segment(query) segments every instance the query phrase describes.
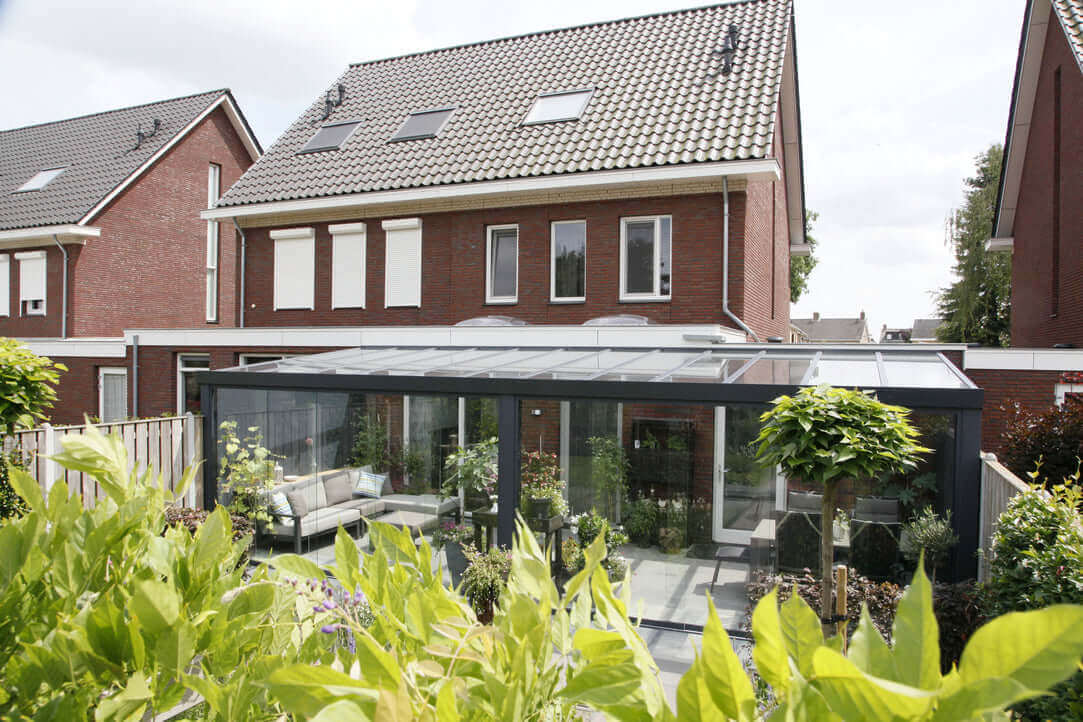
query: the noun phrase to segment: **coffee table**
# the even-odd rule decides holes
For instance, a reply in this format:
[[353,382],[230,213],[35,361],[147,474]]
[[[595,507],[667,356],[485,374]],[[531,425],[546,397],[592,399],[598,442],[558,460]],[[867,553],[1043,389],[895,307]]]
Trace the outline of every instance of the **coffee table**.
[[[436,528],[440,518],[434,515],[410,511],[394,511],[381,516],[365,520],[366,522],[375,521],[385,523],[401,529],[407,529],[415,539],[421,534]],[[370,535],[369,548],[373,548]]]

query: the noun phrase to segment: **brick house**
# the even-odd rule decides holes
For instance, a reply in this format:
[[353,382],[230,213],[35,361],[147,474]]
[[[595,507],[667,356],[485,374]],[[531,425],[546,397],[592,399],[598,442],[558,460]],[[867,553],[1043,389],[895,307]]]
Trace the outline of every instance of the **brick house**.
[[86,412],[107,419],[128,417],[129,354],[122,336],[127,328],[228,327],[237,326],[236,259],[232,229],[222,223],[202,221],[197,213],[244,173],[262,150],[228,89],[0,132],[0,334],[27,340],[33,349],[65,363],[70,370],[62,376],[53,422],[78,422]]
[[1024,17],[992,237],[987,243],[987,250],[1012,253],[1011,351],[973,350],[966,354],[966,371],[986,392],[984,448],[996,452],[1004,419],[1003,405],[1014,400],[1030,411],[1040,411],[1062,400],[1083,368],[1083,352],[1070,350],[1083,347],[1083,195],[1083,5],[1077,0],[1029,0]]

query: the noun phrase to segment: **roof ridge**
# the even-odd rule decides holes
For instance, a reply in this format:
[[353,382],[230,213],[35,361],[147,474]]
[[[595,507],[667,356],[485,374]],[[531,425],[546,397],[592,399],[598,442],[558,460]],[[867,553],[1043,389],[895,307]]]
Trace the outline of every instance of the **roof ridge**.
[[591,22],[476,41],[371,60],[352,63],[347,68],[366,66],[435,54],[439,53],[533,37],[537,37],[587,28],[611,25],[665,16],[678,15],[735,5],[760,2],[781,2],[792,3],[792,0],[724,0],[703,5],[676,10],[662,11],[608,20]]
[[146,107],[190,99],[204,95],[220,96],[224,94],[231,94],[230,88],[220,88],[218,89],[144,103],[132,105],[55,120],[35,123],[8,129],[0,129],[0,134],[26,130],[33,128],[85,119],[108,114],[134,110],[139,108]]

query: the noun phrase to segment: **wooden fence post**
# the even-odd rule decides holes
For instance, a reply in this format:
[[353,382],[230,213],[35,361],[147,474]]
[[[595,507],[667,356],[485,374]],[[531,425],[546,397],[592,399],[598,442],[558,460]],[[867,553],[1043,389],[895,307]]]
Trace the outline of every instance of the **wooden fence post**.
[[44,433],[44,448],[38,452],[44,456],[44,477],[42,481],[46,497],[60,475],[60,469],[59,465],[49,457],[57,454],[60,450],[57,443],[57,439],[55,430],[52,425],[46,422],[42,426]]
[[[183,457],[182,470],[187,468],[195,463],[197,450],[196,443],[196,425],[194,415],[190,411],[185,414],[184,425],[184,452]],[[196,480],[194,477],[187,491],[187,507],[196,508],[197,498]]]
[[842,646],[842,652],[845,654],[847,647],[847,640],[846,636],[848,620],[847,619],[847,567],[843,565],[836,566],[836,578],[835,582],[836,596],[836,618],[841,619],[837,624],[837,633],[840,638]]

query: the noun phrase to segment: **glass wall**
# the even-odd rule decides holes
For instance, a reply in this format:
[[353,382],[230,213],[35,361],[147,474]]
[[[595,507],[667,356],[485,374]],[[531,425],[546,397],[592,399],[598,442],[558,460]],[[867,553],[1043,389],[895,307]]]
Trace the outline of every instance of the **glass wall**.
[[447,396],[409,396],[407,407],[408,429],[406,443],[401,457],[405,478],[405,487],[409,493],[434,493],[440,489],[445,477],[445,458],[459,446],[459,398]]

